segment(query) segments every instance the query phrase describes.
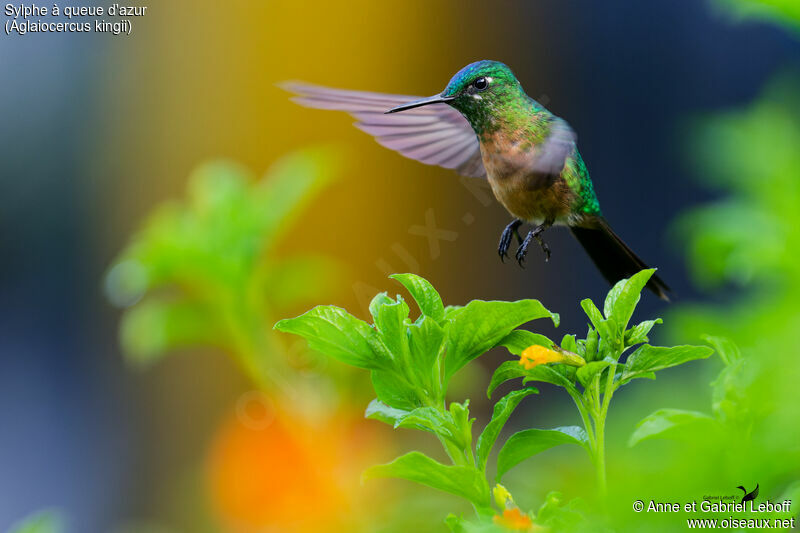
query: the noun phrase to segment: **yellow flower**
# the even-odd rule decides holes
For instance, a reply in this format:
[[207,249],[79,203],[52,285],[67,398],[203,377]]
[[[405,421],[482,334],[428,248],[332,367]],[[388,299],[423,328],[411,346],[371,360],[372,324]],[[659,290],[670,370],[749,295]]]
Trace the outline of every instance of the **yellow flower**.
[[576,354],[559,348],[551,349],[538,345],[532,345],[524,350],[521,354],[519,364],[528,370],[542,364],[553,363],[560,363],[578,367],[586,365],[585,360]]
[[533,524],[529,516],[522,513],[519,508],[516,508],[504,510],[502,515],[495,515],[493,518],[493,522],[497,525],[512,531],[533,531]]
[[513,499],[509,491],[502,485],[498,483],[493,490],[493,494],[496,502],[498,506],[502,509],[510,508],[515,506]]

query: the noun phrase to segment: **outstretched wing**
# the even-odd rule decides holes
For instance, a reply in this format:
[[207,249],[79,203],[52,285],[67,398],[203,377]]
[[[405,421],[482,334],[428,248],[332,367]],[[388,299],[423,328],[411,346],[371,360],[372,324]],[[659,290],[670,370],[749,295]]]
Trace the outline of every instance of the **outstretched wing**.
[[388,109],[417,99],[419,97],[334,89],[296,82],[281,83],[282,88],[297,95],[291,100],[307,107],[345,111],[357,119],[356,127],[374,136],[378,143],[407,157],[424,163],[454,169],[461,175],[472,177],[486,177],[486,172],[482,163],[478,139],[468,122],[459,112],[445,104],[435,104],[393,114],[384,114]]

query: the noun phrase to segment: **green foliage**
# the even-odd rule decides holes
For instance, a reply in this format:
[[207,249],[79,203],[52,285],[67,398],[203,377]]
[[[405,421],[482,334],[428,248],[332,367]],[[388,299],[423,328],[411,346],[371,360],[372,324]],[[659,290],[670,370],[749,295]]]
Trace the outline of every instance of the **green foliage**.
[[[365,416],[401,428],[420,430],[437,436],[452,464],[443,464],[419,452],[408,453],[387,464],[369,468],[364,477],[394,477],[409,480],[467,499],[476,509],[479,521],[474,523],[452,515],[446,521],[453,531],[496,531],[506,518],[499,514],[491,522],[492,504],[486,474],[491,452],[510,416],[524,398],[539,391],[525,384],[535,380],[564,387],[578,406],[584,426],[521,430],[508,438],[497,455],[496,470],[498,479],[525,459],[561,444],[576,444],[588,451],[597,469],[601,495],[605,488],[604,424],[613,391],[635,378],[653,376],[655,372],[712,354],[711,348],[690,346],[656,347],[646,344],[648,333],[661,319],[650,320],[628,327],[642,290],[654,271],[646,270],[616,284],[606,298],[602,312],[588,299],[580,303],[592,324],[584,340],[565,334],[560,346],[543,335],[516,328],[530,321],[549,317],[557,326],[559,317],[534,299],[515,302],[473,301],[462,307],[445,307],[431,283],[410,273],[392,276],[410,292],[421,312],[416,321],[409,317],[410,311],[402,297],[380,293],[370,302],[371,325],[336,307],[319,306],[298,317],[279,321],[274,328],[304,337],[311,346],[344,363],[370,370],[377,398],[368,405]],[[492,416],[474,444],[468,400],[446,404],[445,397],[450,378],[461,368],[497,345],[522,358],[504,363],[494,372],[487,392],[489,396],[499,384],[522,377],[523,387],[509,393],[495,403]],[[560,496],[551,495],[536,517],[537,524],[569,529],[582,514],[560,503]],[[499,486],[505,496],[494,502],[501,512],[510,511],[503,500],[513,501],[507,490]],[[654,417],[641,431],[665,424]],[[529,520],[515,510],[509,520]],[[621,355],[638,345],[623,363]]]
[[380,477],[391,477],[405,479],[465,498],[481,510],[490,508],[490,493],[485,477],[473,468],[463,466],[445,465],[434,460],[419,452],[410,452],[387,464],[370,467],[364,474],[365,479]]
[[795,31],[800,30],[800,4],[794,0],[716,0],[717,5],[726,12],[740,19],[749,19],[751,18],[775,22],[786,26]]
[[550,312],[536,300],[509,302],[475,300],[463,307],[445,309],[439,296],[428,281],[409,273],[391,276],[409,289],[422,313],[414,322],[409,317],[409,308],[401,296],[392,299],[385,293],[378,294],[371,302],[372,325],[358,319],[341,309],[321,306],[295,318],[280,320],[274,329],[299,335],[307,339],[311,346],[343,362],[373,371],[372,376],[378,399],[387,406],[403,410],[430,407],[441,410],[449,381],[456,372],[469,362],[499,344],[520,325],[541,318],[549,318],[557,325],[559,316]]
[[708,415],[700,412],[675,409],[659,409],[646,417],[639,422],[629,440],[629,445],[632,446],[644,440],[657,438],[690,439],[696,431],[704,432],[715,429],[714,424],[714,419]]
[[[581,416],[584,428],[529,429],[521,431],[510,437],[498,456],[498,477],[528,457],[560,444],[580,444],[588,451],[597,470],[598,485],[601,493],[605,493],[605,422],[612,396],[618,388],[639,377],[655,378],[655,372],[694,360],[708,357],[713,352],[711,348],[699,346],[656,347],[646,344],[647,335],[653,326],[661,323],[661,319],[648,320],[630,327],[628,325],[640,298],[640,294],[655,270],[646,270],[619,282],[608,292],[602,311],[589,299],[582,300],[581,305],[591,324],[585,339],[576,340],[573,336],[565,336],[561,348],[542,336],[517,331],[501,343],[514,355],[522,355],[526,346],[535,345],[572,351],[584,361],[584,365],[562,364],[539,364],[525,368],[516,361],[508,361],[500,365],[492,377],[488,391],[489,396],[499,384],[517,378],[523,378],[523,384],[533,381],[547,382],[564,388],[572,398]],[[639,345],[622,363],[620,358],[635,345]],[[656,423],[654,419],[645,426],[651,427]]]
[[741,471],[741,457],[749,457],[746,471],[762,484],[777,491],[789,478],[800,479],[798,441],[797,385],[800,381],[800,361],[796,355],[800,292],[800,261],[796,260],[800,244],[800,150],[800,76],[784,75],[768,84],[756,102],[741,109],[699,118],[693,123],[696,134],[689,138],[696,174],[708,186],[721,193],[719,200],[686,213],[676,224],[676,238],[688,243],[690,268],[696,282],[705,292],[718,293],[722,303],[683,304],[670,315],[670,333],[673,338],[696,338],[709,333],[718,337],[705,337],[721,357],[723,367],[712,384],[711,406],[708,413],[721,429],[716,433],[692,431],[694,438],[719,452],[714,463],[695,465],[696,470],[706,469],[706,476],[722,476],[732,471]]
[[531,394],[538,393],[538,390],[532,387],[528,387],[520,390],[513,391],[504,397],[495,404],[492,417],[477,441],[476,451],[478,466],[481,470],[485,469],[489,454],[504,425],[515,409],[524,398]]
[[532,386],[513,392],[496,403],[492,417],[473,446],[472,419],[469,414],[469,401],[445,403],[448,383],[457,371],[493,347],[511,343],[521,344],[532,339],[552,345],[545,337],[514,328],[536,319],[549,318],[557,325],[559,317],[534,299],[515,302],[473,301],[462,307],[444,306],[437,292],[427,280],[412,274],[398,274],[391,277],[401,283],[416,301],[420,314],[416,320],[409,319],[409,308],[401,296],[392,299],[385,293],[377,294],[369,306],[373,324],[362,321],[340,309],[321,306],[295,318],[280,320],[274,329],[303,336],[312,347],[342,362],[370,370],[377,398],[367,408],[365,416],[390,424],[395,428],[409,428],[432,433],[439,439],[452,464],[446,465],[418,452],[409,453],[388,464],[374,467],[367,471],[366,477],[399,477],[466,498],[480,514],[491,514],[491,504],[485,472],[491,451],[503,427],[521,400],[537,391]]
[[63,525],[61,517],[56,511],[40,511],[24,519],[18,523],[11,526],[7,533],[60,533],[63,529]]
[[[264,324],[271,323],[273,311],[317,297],[333,287],[340,269],[331,259],[311,254],[277,258],[274,249],[309,202],[334,179],[338,165],[333,153],[325,149],[308,149],[288,156],[277,163],[263,179],[257,181],[239,166],[228,162],[215,162],[200,167],[190,176],[186,200],[164,204],[150,216],[111,267],[106,277],[106,293],[112,302],[126,308],[121,325],[121,339],[124,352],[130,361],[139,364],[149,364],[174,349],[199,346],[214,346],[234,355],[249,375],[260,384],[266,385],[282,372],[283,358],[269,357],[279,351]],[[322,328],[323,317],[315,324]]]
[[527,458],[546,450],[562,444],[576,444],[586,447],[588,446],[588,439],[585,429],[575,426],[558,427],[551,430],[531,429],[520,431],[510,437],[500,451],[498,457],[497,477],[499,481],[506,472]]

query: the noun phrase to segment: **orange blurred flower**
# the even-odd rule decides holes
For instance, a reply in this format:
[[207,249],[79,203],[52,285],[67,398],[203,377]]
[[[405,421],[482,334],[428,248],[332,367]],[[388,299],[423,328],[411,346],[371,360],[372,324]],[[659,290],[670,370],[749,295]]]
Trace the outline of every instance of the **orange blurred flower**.
[[352,531],[360,529],[354,522],[353,508],[359,492],[361,471],[372,462],[381,440],[357,413],[343,413],[314,423],[305,415],[266,403],[275,412],[249,415],[241,409],[227,418],[218,429],[207,460],[207,483],[213,506],[226,531],[241,533],[262,533],[268,531],[295,533],[326,531]]
[[520,509],[515,507],[511,509],[505,509],[502,515],[495,515],[492,520],[495,524],[512,531],[534,531],[534,526],[529,516],[521,512]]

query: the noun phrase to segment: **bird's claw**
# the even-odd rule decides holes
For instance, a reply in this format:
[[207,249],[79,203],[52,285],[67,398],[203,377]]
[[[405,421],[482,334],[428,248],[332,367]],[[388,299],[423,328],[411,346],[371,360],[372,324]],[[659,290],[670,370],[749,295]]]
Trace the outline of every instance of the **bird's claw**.
[[507,252],[510,246],[514,234],[516,234],[519,240],[518,226],[522,223],[518,220],[514,220],[505,228],[501,235],[500,241],[498,249],[498,254],[502,262],[504,263],[504,259],[508,256]]
[[519,265],[524,268],[523,263],[531,240],[535,239],[539,244],[545,255],[545,261],[548,262],[550,258],[551,252],[550,248],[547,244],[541,237],[541,235],[546,229],[552,225],[552,222],[547,221],[529,232],[521,244],[516,253],[516,258]]
[[518,249],[515,255],[517,261],[520,267],[524,268],[523,262],[527,253],[527,242],[524,242]]

